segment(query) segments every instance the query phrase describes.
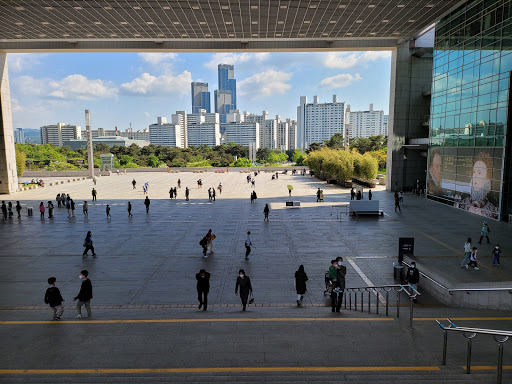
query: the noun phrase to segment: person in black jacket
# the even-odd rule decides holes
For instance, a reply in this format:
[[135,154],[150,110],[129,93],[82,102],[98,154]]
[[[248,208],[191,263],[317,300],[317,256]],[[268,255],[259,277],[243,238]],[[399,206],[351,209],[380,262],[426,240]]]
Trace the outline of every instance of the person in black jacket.
[[[419,270],[416,267],[416,263],[411,261],[411,265],[408,269],[406,277],[406,281],[409,285],[411,288],[411,294],[415,294],[413,290],[418,290],[418,284],[420,276]],[[416,302],[416,298],[414,298],[414,302]]]
[[295,281],[297,297],[297,306],[301,306],[303,298],[303,295],[307,292],[306,283],[308,280],[307,274],[305,273],[303,265],[300,265],[298,270],[295,273]]
[[81,288],[77,296],[72,300],[74,301],[78,300],[77,307],[77,314],[76,318],[82,318],[81,309],[82,306],[85,305],[88,317],[91,317],[90,301],[93,297],[92,290],[92,284],[88,277],[88,270],[82,270],[79,277],[82,281]]
[[146,208],[146,213],[149,213],[150,201],[147,195],[144,202],[144,204]]
[[237,277],[235,291],[235,295],[238,296],[238,291],[240,287],[240,297],[242,302],[243,310],[244,312],[246,309],[247,302],[248,300],[249,294],[252,294],[252,288],[251,281],[249,277],[245,275],[245,271],[242,269],[239,270],[239,277]]
[[207,298],[208,296],[210,286],[209,282],[211,274],[207,272],[206,273],[205,269],[201,269],[196,275],[197,285],[196,287],[197,289],[199,305],[198,309],[203,308],[203,311],[206,311],[208,302]]
[[48,280],[49,287],[46,291],[44,299],[45,304],[48,304],[52,310],[53,314],[53,320],[59,320],[62,315],[64,311],[64,307],[61,302],[65,302],[61,295],[60,290],[55,286],[56,282],[56,278],[51,276]]
[[340,256],[336,258],[337,277],[336,275],[335,287],[331,293],[331,306],[332,312],[336,312],[339,313],[341,309],[343,294],[345,287],[346,266],[342,265],[343,258]]

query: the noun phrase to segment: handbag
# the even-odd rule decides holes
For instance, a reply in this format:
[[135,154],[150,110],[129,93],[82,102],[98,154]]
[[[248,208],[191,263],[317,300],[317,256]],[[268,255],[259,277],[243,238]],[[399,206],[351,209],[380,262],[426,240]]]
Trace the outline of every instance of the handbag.
[[251,297],[248,302],[248,304],[253,304],[255,299],[254,298],[253,294],[251,292]]

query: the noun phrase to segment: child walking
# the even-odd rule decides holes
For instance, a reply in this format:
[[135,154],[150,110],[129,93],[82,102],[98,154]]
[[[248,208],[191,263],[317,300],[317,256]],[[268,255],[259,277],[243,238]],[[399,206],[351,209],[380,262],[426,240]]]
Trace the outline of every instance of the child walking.
[[51,276],[48,280],[49,287],[47,288],[44,299],[45,304],[48,304],[52,310],[53,314],[53,320],[59,320],[62,315],[64,311],[64,307],[61,302],[65,302],[61,295],[60,290],[56,286],[56,278]]
[[501,250],[498,243],[497,245],[496,243],[495,247],[492,252],[493,258],[493,265],[500,265],[500,256]]

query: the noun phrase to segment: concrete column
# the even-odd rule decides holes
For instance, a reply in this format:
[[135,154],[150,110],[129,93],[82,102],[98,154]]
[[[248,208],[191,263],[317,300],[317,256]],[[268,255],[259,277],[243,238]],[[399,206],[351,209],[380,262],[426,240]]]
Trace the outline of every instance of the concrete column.
[[11,104],[9,83],[7,61],[7,54],[0,52],[0,193],[5,194],[16,192],[18,189],[18,182],[15,151]]

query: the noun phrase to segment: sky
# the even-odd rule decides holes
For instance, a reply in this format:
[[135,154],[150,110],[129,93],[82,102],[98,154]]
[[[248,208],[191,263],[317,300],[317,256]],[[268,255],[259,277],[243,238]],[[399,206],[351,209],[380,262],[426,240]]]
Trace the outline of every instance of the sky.
[[338,94],[338,100],[351,105],[351,110],[368,110],[370,102],[374,104],[374,109],[388,113],[391,54],[388,50],[361,52],[295,53],[287,52],[265,53],[86,53],[8,54],[8,64],[14,127],[33,128],[62,122],[85,127],[85,108],[91,111],[92,128],[119,129],[124,130],[131,125],[134,130],[145,129],[160,116],[166,116],[170,120],[172,114],[179,110],[191,111],[191,81],[208,81],[211,94],[212,113],[214,108],[214,91],[218,86],[217,64],[234,64],[237,83],[237,106],[239,110],[260,114],[265,109],[271,116],[280,115],[282,119],[296,119],[296,111],[301,96],[307,96],[310,102],[316,94],[322,102],[331,102],[333,94]]

